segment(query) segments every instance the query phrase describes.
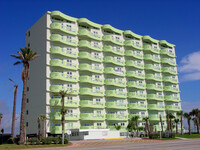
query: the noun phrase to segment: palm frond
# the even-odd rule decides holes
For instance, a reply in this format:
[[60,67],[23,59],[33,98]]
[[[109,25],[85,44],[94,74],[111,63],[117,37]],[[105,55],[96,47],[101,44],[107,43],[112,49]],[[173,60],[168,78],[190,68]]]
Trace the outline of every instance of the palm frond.
[[23,63],[20,61],[18,61],[13,64],[13,65],[17,65]]

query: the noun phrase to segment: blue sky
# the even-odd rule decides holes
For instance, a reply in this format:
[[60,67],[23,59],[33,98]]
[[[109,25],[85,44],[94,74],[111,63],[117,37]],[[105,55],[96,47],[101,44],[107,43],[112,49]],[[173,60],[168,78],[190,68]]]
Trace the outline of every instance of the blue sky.
[[55,1],[49,0],[42,0],[42,3],[38,0],[31,1],[29,0],[23,1],[17,0],[19,1],[1,1],[0,4],[1,22],[0,27],[0,48],[1,52],[0,67],[0,113],[2,112],[8,115],[12,112],[13,92],[13,86],[8,80],[8,78],[12,78],[19,85],[19,89],[17,103],[17,113],[20,114],[21,97],[22,93],[21,70],[22,66],[13,66],[15,60],[8,55],[16,52],[25,45],[25,32],[47,11],[59,10],[67,15],[79,18],[85,17],[92,21],[102,24],[110,24],[115,27],[122,30],[131,30],[136,33],[142,35],[149,35],[154,38],[160,40],[164,39],[176,45],[177,64],[180,72],[179,73],[181,96],[183,109],[186,111],[194,107],[200,107],[200,96],[199,92],[200,86],[200,29],[200,1],[196,0],[185,1],[183,0],[168,0],[164,1],[158,0],[123,0],[119,1],[115,0],[86,0],[82,1],[72,0],[59,0]]

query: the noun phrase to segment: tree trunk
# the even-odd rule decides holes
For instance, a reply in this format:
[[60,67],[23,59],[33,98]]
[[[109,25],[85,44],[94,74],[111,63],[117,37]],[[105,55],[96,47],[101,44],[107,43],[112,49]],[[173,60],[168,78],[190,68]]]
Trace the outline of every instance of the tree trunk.
[[181,117],[181,136],[183,133],[183,125],[182,114]]
[[188,123],[189,131],[189,135],[191,135],[191,127],[190,120],[188,118]]
[[160,114],[160,120],[162,133],[163,133],[163,129],[162,118]]
[[25,107],[26,101],[27,85],[28,73],[29,69],[28,71],[28,66],[26,65],[24,65],[24,68],[23,77],[24,75],[23,80],[23,93],[22,97],[21,110],[20,126],[20,139],[19,143],[20,145],[24,144],[24,121]]
[[139,131],[138,128],[138,121],[136,121],[137,134],[137,138],[138,136]]
[[196,117],[197,123],[196,127],[197,125],[197,134],[199,134],[200,133],[199,130],[199,117],[198,116]]
[[172,134],[172,122],[170,118],[170,124],[169,129]]
[[38,121],[38,138],[40,141],[40,121]]
[[12,127],[11,132],[13,139],[14,137],[15,122],[16,110],[16,100],[18,88],[18,85],[13,86],[15,87],[14,92],[14,96],[13,109],[12,123]]
[[150,135],[150,131],[148,123],[148,121],[146,121],[147,126],[148,136]]
[[[65,120],[64,113],[62,113],[62,145],[64,145],[64,138],[65,124]],[[64,112],[64,96],[62,96],[62,109]]]
[[176,134],[178,134],[178,123],[176,123]]
[[167,130],[171,130],[170,129],[169,116],[168,110],[166,113],[167,113]]
[[45,138],[46,137],[45,130],[45,120],[43,120],[43,137]]
[[0,119],[0,130],[1,128],[1,117]]

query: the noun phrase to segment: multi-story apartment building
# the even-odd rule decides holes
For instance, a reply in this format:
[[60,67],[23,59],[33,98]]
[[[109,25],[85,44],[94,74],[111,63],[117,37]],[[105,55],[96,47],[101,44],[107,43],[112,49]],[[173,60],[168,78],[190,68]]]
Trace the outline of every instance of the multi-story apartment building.
[[[115,28],[110,25],[101,25],[84,18],[77,19],[66,15],[58,11],[48,12],[35,23],[26,33],[26,46],[37,52],[41,56],[31,63],[30,72],[30,78],[28,82],[28,90],[26,108],[26,128],[28,134],[32,134],[37,133],[37,117],[41,114],[47,114],[46,127],[46,134],[53,135],[61,134],[62,129],[60,112],[61,106],[61,97],[58,93],[62,90],[66,90],[70,93],[65,99],[65,106],[68,112],[65,118],[65,128],[72,131],[72,137],[81,138],[97,138],[116,137],[125,135],[128,121],[131,117],[137,115],[140,117],[139,122],[139,126],[145,126],[142,120],[145,116],[149,116],[150,122],[157,131],[161,130],[159,116],[162,115],[163,125],[166,129],[166,110],[176,115],[176,112],[181,110],[178,80],[174,45],[169,43],[164,40],[158,40],[154,39],[149,36],[143,36],[136,34],[129,30],[123,31]],[[114,124],[122,125],[120,131],[116,131]]]

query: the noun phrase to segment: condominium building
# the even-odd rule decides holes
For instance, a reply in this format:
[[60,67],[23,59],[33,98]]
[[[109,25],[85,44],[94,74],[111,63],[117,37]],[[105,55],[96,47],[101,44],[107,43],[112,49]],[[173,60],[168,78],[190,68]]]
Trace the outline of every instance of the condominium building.
[[[161,131],[160,118],[160,114],[162,119],[164,128],[166,128],[166,111],[168,111],[176,116],[176,112],[181,110],[175,51],[175,45],[171,44],[164,40],[157,40],[147,35],[143,36],[136,34],[129,30],[123,31],[115,28],[107,24],[103,25],[95,23],[85,18],[74,18],[57,11],[48,12],[40,18],[26,33],[26,46],[32,50],[37,51],[40,57],[31,62],[30,71],[30,77],[28,82],[27,93],[26,114],[25,118],[27,134],[37,134],[37,117],[41,114],[47,114],[46,127],[46,134],[55,136],[60,135],[62,131],[60,109],[61,111],[61,97],[58,93],[62,90],[66,90],[69,94],[65,97],[65,106],[68,112],[65,117],[65,133],[69,130],[72,132],[71,138],[78,139],[110,138],[115,137],[126,136],[127,130],[128,120],[135,115],[139,116],[139,126],[144,126],[145,122],[141,119],[149,115],[150,124],[153,125],[154,130]],[[122,127],[118,132],[115,127],[116,123]]]

